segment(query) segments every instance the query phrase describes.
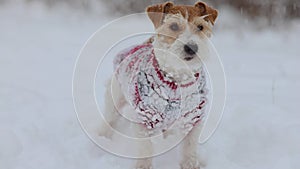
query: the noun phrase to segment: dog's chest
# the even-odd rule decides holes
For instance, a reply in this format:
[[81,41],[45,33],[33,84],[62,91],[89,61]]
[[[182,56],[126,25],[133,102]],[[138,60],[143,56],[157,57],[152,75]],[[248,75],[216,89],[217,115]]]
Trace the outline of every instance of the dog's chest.
[[197,123],[203,119],[204,109],[206,102],[205,75],[201,68],[197,74],[195,74],[195,80],[189,82],[184,84],[178,84],[171,79],[165,76],[160,70],[154,55],[152,45],[141,45],[130,49],[122,53],[115,58],[115,65],[116,75],[125,96],[127,100],[136,111],[140,123],[144,125],[150,130],[165,130],[173,125],[175,121],[180,121],[182,129],[189,130]]

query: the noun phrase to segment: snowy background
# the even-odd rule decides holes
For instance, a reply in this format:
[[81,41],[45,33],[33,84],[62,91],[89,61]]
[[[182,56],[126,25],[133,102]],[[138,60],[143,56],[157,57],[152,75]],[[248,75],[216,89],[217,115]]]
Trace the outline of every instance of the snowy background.
[[[109,15],[109,10],[99,3],[95,3],[96,7],[88,11],[70,7],[66,4],[56,5],[48,5],[36,2],[24,3],[20,1],[0,2],[0,131],[0,169],[79,169],[83,168],[98,169],[132,169],[133,160],[113,156],[102,150],[90,141],[81,128],[77,120],[72,101],[72,75],[77,55],[85,42],[98,28],[116,17]],[[300,115],[299,111],[300,91],[300,50],[299,46],[300,30],[300,21],[296,19],[287,20],[281,20],[272,26],[267,26],[268,19],[261,18],[254,21],[242,16],[240,11],[235,11],[223,5],[220,9],[220,17],[215,28],[215,34],[212,40],[222,59],[225,69],[227,80],[228,95],[223,119],[218,129],[211,139],[200,148],[207,165],[206,169],[261,169],[265,168],[280,169],[295,169],[300,168]],[[155,158],[155,167],[161,169],[177,168],[174,160],[176,150]]]

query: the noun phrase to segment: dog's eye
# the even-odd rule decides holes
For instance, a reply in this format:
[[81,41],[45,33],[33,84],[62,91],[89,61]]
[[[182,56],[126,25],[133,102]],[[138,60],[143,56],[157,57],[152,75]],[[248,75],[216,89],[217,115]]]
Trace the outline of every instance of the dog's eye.
[[198,25],[197,28],[198,31],[202,31],[204,29],[203,25]]
[[179,27],[177,23],[172,23],[169,28],[174,31],[178,31],[179,29]]

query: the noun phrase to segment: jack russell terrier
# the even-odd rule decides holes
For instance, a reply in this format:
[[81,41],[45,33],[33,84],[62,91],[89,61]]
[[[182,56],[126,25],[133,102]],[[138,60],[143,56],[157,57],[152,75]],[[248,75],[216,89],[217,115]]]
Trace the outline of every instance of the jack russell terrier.
[[[157,133],[170,134],[174,130],[178,131],[186,135],[182,143],[183,147],[182,160],[180,164],[181,169],[200,169],[201,164],[197,151],[198,140],[204,120],[205,108],[207,104],[207,92],[205,71],[203,64],[209,55],[209,38],[212,33],[212,29],[219,12],[203,2],[197,2],[194,6],[180,5],[175,5],[171,2],[167,2],[163,4],[159,4],[147,7],[146,11],[156,30],[156,34],[143,44],[132,47],[123,51],[114,58],[114,67],[115,73],[107,87],[105,102],[105,120],[113,129],[121,116],[118,110],[126,105],[131,106],[135,111],[131,113],[136,117],[137,127],[137,135],[149,137]],[[152,158],[144,158],[138,160],[136,164],[136,169],[148,169],[152,168]],[[140,151],[141,156],[146,153],[151,153],[153,150],[153,144],[150,139],[142,143]],[[112,130],[102,126],[100,133],[101,136],[111,137]],[[112,86],[113,94],[111,91]]]

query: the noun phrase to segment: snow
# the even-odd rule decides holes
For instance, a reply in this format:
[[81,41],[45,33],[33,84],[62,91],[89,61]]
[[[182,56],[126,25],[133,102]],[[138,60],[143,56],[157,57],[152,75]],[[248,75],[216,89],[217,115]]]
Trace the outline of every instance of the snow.
[[[80,127],[75,114],[72,101],[72,75],[77,55],[89,36],[101,26],[112,19],[103,15],[89,14],[63,7],[57,7],[50,9],[38,3],[34,3],[29,6],[21,3],[0,5],[0,43],[1,49],[0,64],[0,169],[21,169],[25,168],[36,169],[100,168],[123,169],[132,168],[134,160],[114,156],[102,150],[90,141]],[[224,116],[218,129],[211,139],[200,148],[201,153],[207,164],[206,169],[228,168],[233,169],[251,169],[255,168],[292,169],[299,168],[300,150],[299,142],[300,118],[298,107],[300,96],[300,70],[299,66],[300,60],[299,53],[300,21],[294,21],[280,29],[274,29],[268,28],[258,31],[251,21],[238,25],[242,19],[227,11],[219,19],[213,41],[222,59],[226,72],[228,93]],[[177,164],[172,161],[180,160],[177,156],[173,159],[177,151],[173,150],[155,158],[155,168],[178,168]]]

